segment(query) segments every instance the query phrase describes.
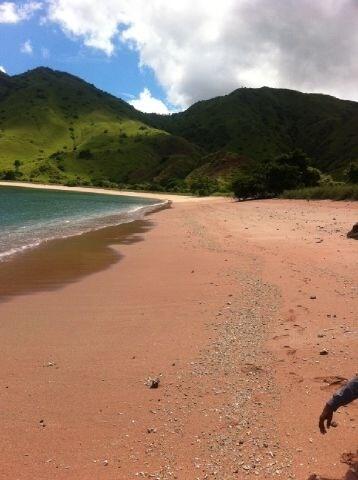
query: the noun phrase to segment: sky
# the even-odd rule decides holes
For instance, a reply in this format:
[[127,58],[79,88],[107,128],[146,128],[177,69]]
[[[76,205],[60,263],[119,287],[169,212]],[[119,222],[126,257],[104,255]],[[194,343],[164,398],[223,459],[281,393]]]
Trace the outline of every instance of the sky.
[[127,101],[142,111],[164,113],[182,110],[197,101],[227,94],[239,87],[257,87],[266,86],[329,94],[340,98],[358,101],[358,0],[40,0],[0,1],[0,70],[12,76],[41,65],[74,74]]

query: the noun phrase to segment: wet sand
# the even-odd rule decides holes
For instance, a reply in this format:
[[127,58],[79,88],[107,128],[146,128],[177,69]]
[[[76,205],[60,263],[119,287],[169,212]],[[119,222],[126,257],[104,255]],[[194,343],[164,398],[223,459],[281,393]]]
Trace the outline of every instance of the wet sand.
[[144,234],[151,226],[151,222],[147,220],[137,220],[132,222],[113,227],[109,227],[68,238],[51,240],[36,248],[30,249],[8,258],[0,264],[0,302],[8,300],[20,294],[57,289],[69,283],[77,281],[83,277],[102,270],[119,261],[121,257],[120,251],[113,248],[117,244],[130,244],[144,240]]
[[[338,426],[323,438],[317,430],[317,418],[324,403],[338,385],[328,385],[334,376],[350,377],[357,372],[358,357],[357,320],[358,302],[356,269],[358,257],[358,242],[344,237],[358,216],[357,203],[283,201],[279,200],[239,203],[224,198],[173,203],[173,208],[153,214],[118,243],[109,231],[107,241],[80,239],[111,258],[89,273],[78,266],[97,261],[90,248],[74,269],[76,276],[66,276],[49,290],[46,283],[23,295],[12,295],[0,304],[1,333],[0,392],[2,433],[0,479],[123,479],[140,478],[177,479],[288,478],[305,479],[315,473],[331,479],[354,479],[340,456],[357,449],[357,405],[351,405],[336,415]],[[69,248],[72,260],[82,247],[71,240],[53,252],[55,271],[67,262],[62,255]],[[160,378],[159,389],[149,389],[145,381],[154,375]],[[22,274],[26,275],[41,262],[39,257]],[[324,348],[329,355],[318,354]]]

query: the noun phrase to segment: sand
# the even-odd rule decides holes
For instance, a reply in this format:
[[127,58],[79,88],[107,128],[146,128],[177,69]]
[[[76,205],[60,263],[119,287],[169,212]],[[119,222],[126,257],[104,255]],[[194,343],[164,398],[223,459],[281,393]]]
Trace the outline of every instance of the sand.
[[[288,478],[307,479],[314,474],[331,479],[353,479],[347,454],[356,452],[358,408],[354,403],[335,414],[338,426],[322,437],[317,426],[319,413],[340,380],[355,375],[358,363],[357,278],[358,242],[345,236],[358,216],[357,203],[270,200],[239,203],[228,199],[201,200],[173,203],[172,208],[160,211],[147,218],[136,241],[122,241],[111,248],[118,256],[103,267],[46,289],[46,285],[26,294],[11,296],[0,304],[0,333],[1,337],[0,388],[2,434],[0,479],[129,479],[133,478],[182,479]],[[147,378],[160,377],[159,389],[150,389],[146,384]],[[319,355],[324,348],[328,355]]]
[[[156,192],[147,192],[107,189],[103,188],[85,187],[70,187],[62,185],[54,185],[13,181],[0,181],[0,186],[19,187],[37,189],[56,190],[89,193],[93,193],[119,196],[123,195],[128,196],[155,199],[163,201],[175,201],[176,203],[189,202],[200,202],[201,198],[192,196],[175,194],[164,192],[160,193]],[[215,201],[215,197],[209,197],[206,201]]]

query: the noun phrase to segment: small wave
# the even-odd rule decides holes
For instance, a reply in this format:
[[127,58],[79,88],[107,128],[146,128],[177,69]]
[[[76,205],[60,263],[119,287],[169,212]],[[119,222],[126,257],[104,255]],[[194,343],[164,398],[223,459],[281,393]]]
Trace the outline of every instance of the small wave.
[[10,249],[0,253],[0,263],[15,255],[37,247],[43,244],[53,240],[70,238],[109,227],[133,222],[142,218],[146,215],[164,207],[169,205],[170,201],[161,201],[157,203],[143,206],[139,206],[132,208],[120,213],[103,216],[88,217],[82,220],[82,225],[74,224],[75,220],[63,220],[63,223],[67,224],[73,224],[74,227],[80,227],[71,231],[63,232],[35,239],[29,240],[29,243],[10,248]]

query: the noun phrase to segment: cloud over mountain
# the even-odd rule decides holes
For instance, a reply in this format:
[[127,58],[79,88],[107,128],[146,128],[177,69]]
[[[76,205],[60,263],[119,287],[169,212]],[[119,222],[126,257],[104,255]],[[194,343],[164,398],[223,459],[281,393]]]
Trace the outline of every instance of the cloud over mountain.
[[167,107],[161,100],[154,97],[152,95],[148,88],[144,88],[144,90],[140,93],[138,98],[130,100],[128,103],[132,105],[138,110],[143,111],[141,112],[151,113],[166,114],[170,113]]
[[100,6],[93,0],[50,0],[45,4],[47,21],[56,23],[72,38],[78,38],[86,45],[103,51],[107,55],[113,55],[122,42],[138,52],[141,65],[150,67],[167,93],[167,99],[171,104],[185,107],[198,100],[226,93],[240,86],[272,86],[327,93],[344,98],[358,99],[358,0],[284,0],[195,0],[150,0],[102,0]]

